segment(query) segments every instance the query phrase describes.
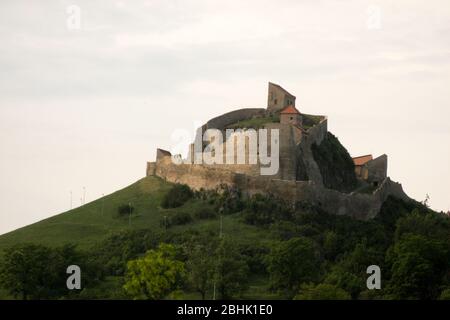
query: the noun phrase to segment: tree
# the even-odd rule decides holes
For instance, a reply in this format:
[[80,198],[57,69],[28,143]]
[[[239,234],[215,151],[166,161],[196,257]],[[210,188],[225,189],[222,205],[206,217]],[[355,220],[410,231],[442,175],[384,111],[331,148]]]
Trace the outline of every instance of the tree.
[[330,284],[326,284],[318,284],[317,286],[313,284],[305,284],[300,287],[300,292],[295,296],[294,300],[348,300],[352,297],[344,290],[336,286]]
[[159,234],[149,229],[140,229],[138,230],[125,230],[113,234],[93,247],[90,253],[90,259],[103,266],[104,270],[110,275],[117,276],[123,276],[126,270],[127,261],[135,259],[149,250],[156,248],[161,241]]
[[388,250],[386,258],[391,274],[391,278],[388,284],[388,290],[394,298],[401,299],[435,299],[439,292],[439,287],[445,274],[449,271],[449,254],[448,243],[436,240],[425,238],[424,236],[411,234],[405,234],[397,243]]
[[[41,245],[27,244],[22,244],[10,248],[6,250],[0,265],[0,283],[10,294],[17,298],[28,299],[46,299],[57,298],[69,294],[68,290],[66,286],[67,275],[66,270],[69,265],[79,265],[83,271],[83,287],[93,283],[101,277],[101,270],[89,262],[86,256],[75,250],[75,245],[66,245],[60,248],[49,248]],[[76,294],[72,291],[71,295]]]
[[449,233],[450,227],[450,219],[444,215],[431,212],[423,214],[417,210],[413,210],[411,214],[405,217],[401,218],[397,221],[395,233],[395,239],[399,240],[403,235],[408,233],[421,235],[427,238],[439,239],[444,241],[448,240]]
[[272,282],[272,286],[276,289],[286,290],[289,295],[293,295],[298,292],[300,283],[315,281],[318,275],[320,263],[318,253],[313,242],[309,238],[298,237],[276,244],[268,256],[268,270],[270,274]]
[[442,291],[439,297],[439,300],[450,300],[450,288],[448,289],[446,289]]
[[196,291],[200,293],[203,300],[206,298],[206,294],[212,287],[213,280],[214,276],[214,262],[213,249],[209,246],[198,244],[188,250],[187,254],[189,258],[186,264],[188,275],[188,280],[191,287]]
[[146,253],[144,257],[129,261],[127,264],[126,281],[124,288],[129,295],[135,299],[144,299],[159,300],[164,298],[171,294],[174,294],[180,287],[183,281],[185,270],[184,263],[176,259],[176,248],[172,245],[161,243],[157,250],[151,250]]
[[332,268],[325,278],[325,282],[341,288],[350,294],[353,299],[357,299],[361,291],[366,290],[366,283],[367,275],[366,271],[368,266],[373,265],[380,265],[381,267],[384,258],[382,253],[367,245],[365,241],[358,243],[353,250],[345,254]]
[[217,249],[215,257],[216,261],[215,266],[215,280],[217,289],[221,299],[229,299],[235,296],[241,295],[248,285],[248,275],[249,271],[248,266],[243,256],[242,256],[234,242],[223,238]]
[[327,259],[334,260],[337,256],[339,252],[339,241],[338,236],[335,232],[331,231],[327,231],[324,235],[323,240],[323,248],[324,254]]
[[48,297],[48,291],[45,286],[55,282],[54,273],[49,270],[52,260],[52,253],[50,249],[43,246],[27,244],[16,246],[6,250],[0,268],[0,281],[3,287],[12,295],[17,298],[20,297],[25,300],[30,298],[33,299],[38,299],[42,297]]

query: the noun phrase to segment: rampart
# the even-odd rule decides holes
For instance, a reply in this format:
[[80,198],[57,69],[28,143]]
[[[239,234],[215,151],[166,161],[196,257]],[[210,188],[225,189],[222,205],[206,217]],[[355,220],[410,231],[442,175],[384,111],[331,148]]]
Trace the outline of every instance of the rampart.
[[271,194],[279,198],[294,204],[298,202],[307,202],[315,205],[331,214],[346,215],[363,220],[374,218],[379,212],[384,201],[391,195],[409,202],[410,198],[404,193],[401,185],[386,178],[382,183],[372,194],[354,193],[348,194],[326,188],[312,181],[301,181],[274,179],[266,176],[252,176],[235,172],[224,167],[183,164],[174,164],[169,156],[154,162],[148,162],[147,171],[169,182],[186,184],[195,190],[204,189],[214,189],[223,184],[237,187],[242,191],[244,196],[250,196],[258,193]]
[[327,134],[328,130],[328,121],[327,117],[323,117],[323,119],[317,125],[310,128],[303,137],[302,141],[298,147],[303,158],[303,162],[305,166],[306,172],[309,179],[320,186],[324,185],[321,173],[319,168],[313,156],[311,146],[314,144],[320,145],[320,144],[325,138]]

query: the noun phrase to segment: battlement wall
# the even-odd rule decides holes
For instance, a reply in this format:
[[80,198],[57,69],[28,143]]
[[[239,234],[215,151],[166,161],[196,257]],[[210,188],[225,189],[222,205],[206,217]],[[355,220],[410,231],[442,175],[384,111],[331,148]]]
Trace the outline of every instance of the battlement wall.
[[366,220],[374,218],[380,211],[382,205],[390,195],[407,201],[411,199],[404,192],[401,185],[386,178],[377,190],[372,194],[353,193],[349,194],[326,188],[312,181],[301,181],[274,179],[267,176],[252,176],[226,169],[227,164],[223,167],[183,164],[178,165],[173,163],[170,157],[166,157],[156,162],[148,163],[147,170],[147,175],[155,175],[169,182],[187,184],[193,189],[214,189],[223,184],[237,187],[242,191],[244,196],[251,196],[258,193],[271,194],[279,198],[294,204],[298,202],[308,202],[317,206],[330,214],[347,215],[357,219]]
[[226,170],[225,168],[220,168],[195,164],[177,164],[173,163],[171,157],[166,157],[154,163],[154,169],[153,174],[169,182],[189,185],[193,190],[206,189],[214,189],[222,184],[230,185],[230,186],[234,184],[235,173],[230,170]]
[[387,199],[391,195],[406,201],[411,200],[403,191],[401,184],[394,182],[387,178],[377,190],[372,194],[363,194],[357,193],[347,194],[334,190],[325,188],[311,181],[289,181],[259,177],[239,176],[236,180],[238,186],[243,192],[249,196],[259,193],[272,194],[279,198],[289,202],[307,202],[315,205],[319,207],[330,214],[343,215],[347,215],[357,219],[366,220],[374,218],[380,211],[382,205]]
[[309,146],[310,146],[315,143],[315,144],[319,145],[326,137],[328,132],[328,118],[325,116],[323,116],[323,119],[316,125],[308,129],[304,137],[304,143]]

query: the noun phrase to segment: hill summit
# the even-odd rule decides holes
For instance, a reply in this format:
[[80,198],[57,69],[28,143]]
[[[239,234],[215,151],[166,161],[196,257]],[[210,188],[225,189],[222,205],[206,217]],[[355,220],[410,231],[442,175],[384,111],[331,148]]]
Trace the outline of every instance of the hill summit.
[[223,186],[240,189],[244,196],[251,196],[257,193],[270,194],[293,204],[306,202],[316,206],[331,214],[345,215],[364,220],[372,218],[378,214],[383,203],[391,195],[406,201],[410,200],[399,183],[393,182],[387,175],[387,156],[383,155],[375,159],[370,155],[352,158],[334,135],[328,131],[328,117],[321,115],[305,115],[296,105],[296,97],[280,86],[269,82],[267,104],[267,108],[247,108],[235,110],[213,118],[197,129],[195,140],[190,146],[188,156],[185,160],[179,155],[172,155],[169,151],[157,149],[156,161],[147,163],[146,175],[159,177],[169,182],[186,184],[195,190],[213,190]]

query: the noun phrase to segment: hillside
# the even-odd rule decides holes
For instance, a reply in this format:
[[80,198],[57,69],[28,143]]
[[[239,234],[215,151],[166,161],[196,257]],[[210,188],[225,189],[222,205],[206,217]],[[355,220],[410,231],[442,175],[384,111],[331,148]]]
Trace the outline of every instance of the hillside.
[[[30,242],[53,246],[58,246],[67,242],[74,242],[86,247],[99,240],[103,239],[110,233],[130,228],[140,228],[157,224],[159,217],[157,207],[161,195],[168,186],[158,179],[152,178],[144,178],[121,190],[85,205],[30,225],[0,236],[0,249],[22,242]],[[131,220],[130,227],[127,220],[117,219],[117,207],[121,204],[131,202],[137,209],[138,216]]]
[[[156,177],[146,177],[125,188],[85,205],[30,225],[0,236],[0,251],[18,243],[33,243],[56,247],[68,243],[73,243],[82,248],[87,249],[112,235],[122,231],[145,229],[160,231],[165,229],[160,225],[165,216],[179,212],[191,211],[202,205],[197,201],[191,201],[180,208],[168,209],[161,208],[160,204],[162,196],[170,189],[171,185]],[[231,216],[226,216],[223,220],[224,232],[229,232],[236,236],[240,236],[240,232],[247,233],[251,227],[244,225],[236,227]],[[188,226],[192,228],[220,228],[217,219],[213,221],[198,221]],[[118,206],[131,203],[134,208],[131,218],[118,216]],[[180,231],[185,227],[179,227]]]
[[[35,271],[37,275],[25,281],[49,277],[49,270],[54,270],[59,279],[43,282],[50,287],[28,295],[33,299],[124,299],[133,297],[124,291],[128,261],[142,257],[147,252],[154,252],[162,242],[171,245],[178,251],[176,258],[185,266],[186,275],[177,294],[180,299],[201,299],[196,281],[206,281],[205,298],[212,299],[212,279],[218,279],[219,297],[226,298],[268,299],[291,299],[296,296],[300,299],[392,299],[417,298],[434,299],[448,294],[446,283],[449,265],[448,238],[450,231],[450,219],[414,202],[408,203],[391,197],[385,202],[379,215],[373,220],[363,221],[327,213],[307,203],[298,203],[295,210],[282,201],[271,196],[257,195],[249,199],[242,198],[238,192],[230,190],[220,193],[208,191],[192,193],[189,188],[171,184],[155,177],[147,177],[121,190],[86,205],[0,236],[0,299],[20,297],[10,291],[10,287],[1,284],[2,270],[17,270],[3,267],[5,262],[35,250],[52,253],[46,258],[39,254],[28,259],[39,259],[41,268]],[[52,257],[56,254],[69,255],[85,272],[87,287],[76,294],[63,289],[66,277],[65,269]],[[384,289],[368,293],[365,283],[367,265],[378,264],[383,270],[387,269]],[[397,262],[417,264],[411,257],[420,257],[420,264],[428,268],[426,272],[399,269]],[[162,206],[181,198],[180,188],[192,194],[175,209],[170,204],[166,210]],[[119,215],[118,208],[130,203],[134,209],[130,219],[129,214]],[[411,275],[411,284],[407,288],[398,280]],[[76,247],[63,248],[63,244],[75,244]],[[434,252],[425,257],[422,252]],[[14,286],[16,279],[8,285]]]

